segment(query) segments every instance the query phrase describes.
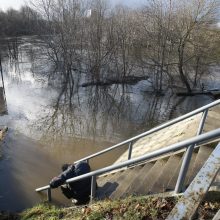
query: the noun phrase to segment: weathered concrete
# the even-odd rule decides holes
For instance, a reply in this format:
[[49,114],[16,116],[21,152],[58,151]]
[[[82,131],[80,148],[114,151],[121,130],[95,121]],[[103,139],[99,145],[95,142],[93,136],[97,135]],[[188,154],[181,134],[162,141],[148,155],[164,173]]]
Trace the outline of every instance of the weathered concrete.
[[[169,127],[140,139],[133,144],[132,158],[134,158],[153,151],[163,148],[175,143],[183,141],[196,135],[200,120],[202,116],[202,113],[201,113],[197,115],[180,122]],[[219,128],[220,126],[220,106],[217,106],[209,110],[208,116],[204,127],[204,132]],[[120,163],[118,162],[126,161],[128,156],[128,151],[127,151],[114,163]]]

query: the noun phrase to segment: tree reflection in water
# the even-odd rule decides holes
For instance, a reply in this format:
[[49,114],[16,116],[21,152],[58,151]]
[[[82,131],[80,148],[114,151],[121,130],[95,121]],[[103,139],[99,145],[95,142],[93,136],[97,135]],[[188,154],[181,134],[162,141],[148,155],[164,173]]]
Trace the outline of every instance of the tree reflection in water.
[[[200,98],[196,97],[180,98],[175,96],[171,91],[167,91],[164,96],[158,96],[151,92],[145,92],[151,90],[150,86],[145,79],[134,85],[116,84],[105,86],[95,86],[81,87],[82,84],[91,80],[90,74],[79,70],[75,64],[71,62],[55,62],[51,62],[48,51],[44,44],[34,41],[29,44],[19,41],[11,45],[8,42],[9,57],[12,65],[8,65],[9,69],[5,68],[6,72],[11,73],[11,83],[13,79],[22,81],[29,74],[32,78],[33,84],[41,82],[39,85],[33,87],[30,95],[35,102],[41,104],[38,100],[40,92],[45,94],[46,104],[42,105],[40,110],[34,120],[28,118],[29,122],[33,131],[40,131],[41,139],[47,142],[61,140],[70,137],[87,138],[93,140],[103,140],[113,142],[117,142],[138,134],[174,117],[176,117],[209,102],[211,100],[201,96]],[[20,82],[21,89],[24,82]],[[54,93],[50,95],[49,91]]]
[[36,124],[42,131],[43,139],[52,138],[55,142],[61,138],[72,137],[88,138],[92,140],[101,140],[117,142],[123,140],[139,133],[147,130],[165,121],[169,118],[172,111],[172,107],[175,106],[176,101],[172,94],[168,93],[166,96],[162,97],[157,96],[151,93],[135,93],[133,86],[123,85],[114,85],[110,86],[92,86],[85,88],[79,87],[74,93],[70,94],[71,92],[67,86],[63,87],[56,101],[48,115],[38,120]]

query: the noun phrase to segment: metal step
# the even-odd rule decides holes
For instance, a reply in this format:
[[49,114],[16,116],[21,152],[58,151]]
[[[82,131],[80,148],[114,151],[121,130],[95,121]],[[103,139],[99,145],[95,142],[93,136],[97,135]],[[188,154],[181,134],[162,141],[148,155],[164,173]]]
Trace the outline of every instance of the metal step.
[[134,190],[137,195],[144,195],[148,194],[151,188],[157,180],[159,175],[163,172],[163,168],[167,161],[163,159],[157,161],[156,162],[147,174],[141,170],[139,173],[140,176],[143,176],[142,181],[138,181]]
[[177,166],[180,162],[182,157],[179,155],[172,155],[174,156],[170,156],[161,173],[158,178],[154,185],[151,187],[150,192],[155,193],[161,193],[166,191],[167,187],[167,186],[169,182],[173,176],[173,172],[176,168]]

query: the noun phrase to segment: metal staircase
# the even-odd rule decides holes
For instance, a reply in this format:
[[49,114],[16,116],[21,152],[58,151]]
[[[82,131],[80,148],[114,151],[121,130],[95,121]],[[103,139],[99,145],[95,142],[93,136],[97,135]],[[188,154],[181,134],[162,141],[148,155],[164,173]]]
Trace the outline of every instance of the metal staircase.
[[[203,134],[204,125],[210,108],[220,104],[220,99],[214,102],[171,121],[150,130],[144,133],[104,150],[84,158],[78,161],[88,161],[92,158],[97,157],[114,149],[128,144],[128,160],[100,169],[91,172],[68,180],[65,182],[68,183],[81,180],[81,179],[90,177],[92,178],[91,191],[91,200],[95,198],[100,199],[108,197],[113,199],[122,198],[128,195],[145,195],[166,192],[172,192],[173,195],[185,191],[217,145],[220,139],[220,128],[207,132]],[[162,148],[135,158],[132,158],[132,147],[134,142],[139,139],[155,132],[161,130],[195,115],[203,112],[197,133],[197,136]],[[51,200],[51,190],[49,185],[36,189],[36,192],[47,190],[48,200]],[[96,191],[96,179],[98,183],[98,188]]]

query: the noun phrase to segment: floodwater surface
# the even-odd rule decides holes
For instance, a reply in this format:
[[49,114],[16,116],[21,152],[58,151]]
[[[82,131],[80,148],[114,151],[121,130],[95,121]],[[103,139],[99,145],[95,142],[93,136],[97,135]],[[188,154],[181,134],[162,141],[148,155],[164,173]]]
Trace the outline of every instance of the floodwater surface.
[[[114,85],[102,87],[92,86],[84,88],[79,86],[70,98],[60,95],[62,86],[59,76],[51,77],[52,64],[48,61],[46,53],[35,43],[28,43],[26,38],[18,46],[18,55],[16,60],[5,56],[3,62],[3,68],[6,92],[8,114],[0,117],[0,126],[8,126],[9,131],[2,146],[3,157],[0,162],[0,210],[18,211],[31,206],[42,200],[42,196],[34,192],[35,188],[47,185],[52,177],[59,174],[62,163],[71,163],[83,157],[106,148],[114,144],[136,135],[170,119],[191,111],[212,101],[212,98],[207,96],[177,97],[169,91],[162,97],[155,96],[152,92],[148,81],[143,80],[134,85]],[[93,170],[111,164],[128,148],[125,146],[108,154],[92,160],[90,164]],[[64,198],[58,190],[53,190],[52,195],[55,202],[62,204],[68,204],[71,202]],[[85,81],[86,75],[82,74],[76,79],[81,83]],[[212,79],[208,86],[213,86]]]

